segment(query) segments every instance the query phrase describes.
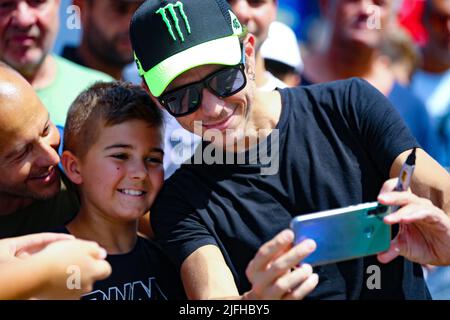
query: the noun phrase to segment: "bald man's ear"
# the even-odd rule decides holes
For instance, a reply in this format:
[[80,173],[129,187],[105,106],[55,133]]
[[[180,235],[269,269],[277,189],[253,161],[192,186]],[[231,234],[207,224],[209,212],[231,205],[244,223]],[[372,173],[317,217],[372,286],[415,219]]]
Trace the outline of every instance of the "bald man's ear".
[[71,152],[69,151],[64,151],[61,157],[61,163],[64,169],[66,176],[75,184],[80,185],[82,182],[80,163],[79,159]]

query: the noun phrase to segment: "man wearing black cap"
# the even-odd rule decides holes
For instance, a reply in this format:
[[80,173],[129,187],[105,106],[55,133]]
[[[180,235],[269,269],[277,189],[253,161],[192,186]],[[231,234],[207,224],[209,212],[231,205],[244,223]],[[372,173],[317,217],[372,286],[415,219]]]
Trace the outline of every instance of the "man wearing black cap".
[[[194,156],[168,179],[151,211],[151,222],[157,238],[180,270],[188,298],[201,299],[240,295],[244,298],[287,299],[315,298],[330,299],[391,298],[421,299],[430,297],[418,264],[408,261],[450,264],[450,253],[446,244],[450,239],[450,175],[422,150],[417,151],[417,164],[411,187],[412,191],[433,201],[405,192],[392,192],[396,180],[384,181],[397,176],[403,163],[411,149],[419,146],[395,111],[383,95],[362,80],[354,79],[304,88],[283,89],[271,92],[260,92],[255,85],[255,41],[253,35],[246,34],[225,0],[147,0],[133,16],[130,30],[137,66],[154,100],[176,117],[184,128],[202,135],[203,143]],[[315,243],[309,239],[292,247],[293,233],[286,229],[292,217],[305,213],[377,200],[387,205],[400,205],[402,209],[384,219],[388,224],[402,223],[403,227],[387,252],[374,256],[314,268],[298,263],[315,249]],[[381,271],[381,288],[377,289],[367,286],[367,268],[377,264]],[[260,150],[267,151],[268,158]]]

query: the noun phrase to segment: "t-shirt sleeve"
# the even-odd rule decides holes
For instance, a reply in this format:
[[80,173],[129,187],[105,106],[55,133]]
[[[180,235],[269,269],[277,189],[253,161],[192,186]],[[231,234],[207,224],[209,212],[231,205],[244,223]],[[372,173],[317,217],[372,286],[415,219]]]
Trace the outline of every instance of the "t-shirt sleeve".
[[378,168],[383,173],[389,174],[393,161],[403,152],[409,149],[420,146],[395,108],[384,95],[371,85],[364,80],[355,78],[350,83],[348,94],[348,112],[352,114],[353,119],[362,140],[361,142],[368,152]]
[[197,209],[191,201],[195,201],[195,192],[191,186],[189,200],[182,191],[183,184],[180,178],[176,182],[171,177],[165,184],[151,209],[150,220],[157,241],[178,269],[179,270],[184,260],[192,253],[199,248],[206,245],[218,245],[212,234],[203,221]]

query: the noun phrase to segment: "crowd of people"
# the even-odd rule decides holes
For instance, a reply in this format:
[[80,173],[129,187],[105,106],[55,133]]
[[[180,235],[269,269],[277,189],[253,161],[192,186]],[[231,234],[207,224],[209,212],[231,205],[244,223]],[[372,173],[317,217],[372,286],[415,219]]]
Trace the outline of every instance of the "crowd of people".
[[[444,0],[426,0],[421,18],[429,40],[419,49],[397,21],[398,1],[320,0],[320,31],[311,41],[300,45],[290,27],[276,20],[278,0],[72,0],[79,7],[83,31],[79,46],[66,46],[61,56],[51,53],[60,24],[60,0],[0,0],[0,299],[178,300],[183,299],[421,299],[450,298],[450,247],[450,173],[444,168],[450,166],[450,4]],[[312,238],[295,245],[290,220],[298,215],[373,201],[400,209],[383,218],[394,230],[389,250],[374,255],[317,267],[301,262],[318,247]],[[417,160],[409,191],[394,191],[402,165],[414,148]],[[376,289],[366,286],[372,265],[381,271],[381,285]],[[124,69],[134,61],[140,83],[131,84]],[[378,14],[375,28],[371,7]]]

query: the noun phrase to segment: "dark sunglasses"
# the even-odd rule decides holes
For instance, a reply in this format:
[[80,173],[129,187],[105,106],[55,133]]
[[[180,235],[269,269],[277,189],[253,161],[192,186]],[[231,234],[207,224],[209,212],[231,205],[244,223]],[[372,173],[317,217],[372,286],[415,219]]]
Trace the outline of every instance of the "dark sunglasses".
[[247,82],[245,71],[244,63],[239,63],[241,64],[223,68],[209,75],[202,80],[180,87],[161,95],[158,99],[161,104],[172,116],[177,117],[185,116],[194,112],[199,109],[202,99],[202,92],[205,87],[207,89],[213,94],[220,98],[225,98],[235,94],[244,88]]

